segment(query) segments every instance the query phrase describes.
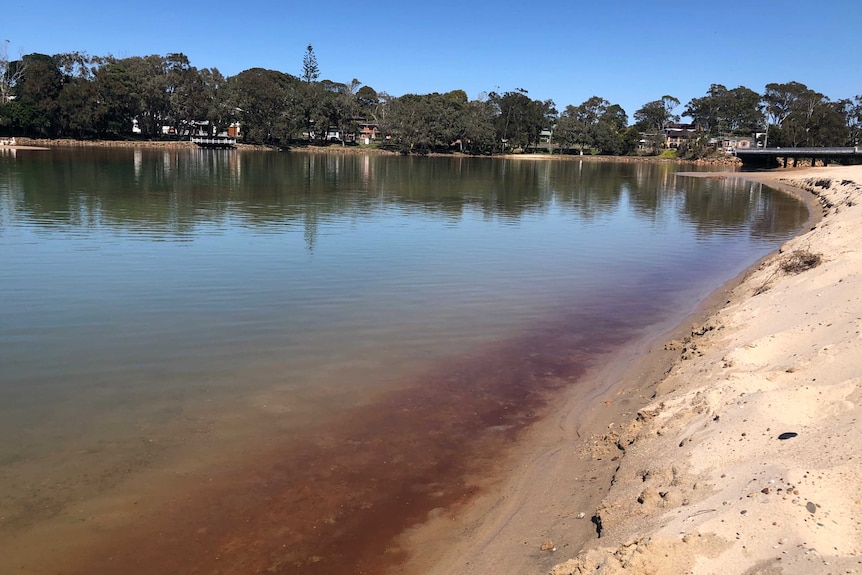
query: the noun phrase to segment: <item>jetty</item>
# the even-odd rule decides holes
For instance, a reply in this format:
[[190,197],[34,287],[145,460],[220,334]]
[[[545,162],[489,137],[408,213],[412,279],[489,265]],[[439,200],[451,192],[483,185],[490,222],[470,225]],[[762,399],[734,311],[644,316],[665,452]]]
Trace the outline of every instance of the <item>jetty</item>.
[[191,135],[191,142],[200,147],[207,148],[218,148],[222,149],[235,148],[236,144],[236,137],[225,135]]

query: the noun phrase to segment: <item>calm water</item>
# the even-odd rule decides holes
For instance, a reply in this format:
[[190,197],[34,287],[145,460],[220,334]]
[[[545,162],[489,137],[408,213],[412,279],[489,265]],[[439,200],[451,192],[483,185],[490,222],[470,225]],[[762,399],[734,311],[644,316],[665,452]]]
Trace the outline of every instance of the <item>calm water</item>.
[[[349,416],[364,406],[384,418],[393,396],[401,405],[445,380],[457,395],[459,382],[480,380],[518,349],[545,350],[549,341],[580,347],[582,354],[562,367],[560,349],[524,381],[546,372],[570,382],[596,356],[652,327],[680,319],[707,293],[789,237],[807,218],[802,204],[755,184],[739,181],[674,177],[675,166],[564,161],[382,157],[195,150],[55,150],[0,156],[0,553],[23,549],[20,573],[34,569],[25,552],[52,532],[83,541],[129,521],[123,506],[158,489],[172,489],[170,477],[194,478],[265,444],[301,436],[310,429],[357,431]],[[91,518],[88,525],[75,525],[77,514]]]

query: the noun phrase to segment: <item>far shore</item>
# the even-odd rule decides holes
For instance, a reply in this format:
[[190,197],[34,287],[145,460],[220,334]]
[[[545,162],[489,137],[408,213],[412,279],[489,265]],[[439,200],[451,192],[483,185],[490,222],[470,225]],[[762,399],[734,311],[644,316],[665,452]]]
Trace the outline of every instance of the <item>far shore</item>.
[[[445,153],[434,153],[424,154],[431,157],[488,157],[519,160],[555,160],[578,161],[635,162],[736,166],[742,165],[739,160],[731,156],[722,156],[697,160],[690,160],[652,156],[624,156],[534,153],[506,154],[491,156],[475,156],[459,152]],[[16,139],[21,145],[4,147],[16,149],[41,149],[80,147],[93,148],[145,148],[168,149],[195,149],[196,145],[189,141],[169,140],[87,140],[65,139],[38,139],[21,137]],[[374,147],[353,145],[347,146],[333,144],[328,146],[305,145],[295,145],[284,151],[299,153],[378,155],[401,156],[401,152]],[[279,151],[273,146],[237,143],[236,150]]]

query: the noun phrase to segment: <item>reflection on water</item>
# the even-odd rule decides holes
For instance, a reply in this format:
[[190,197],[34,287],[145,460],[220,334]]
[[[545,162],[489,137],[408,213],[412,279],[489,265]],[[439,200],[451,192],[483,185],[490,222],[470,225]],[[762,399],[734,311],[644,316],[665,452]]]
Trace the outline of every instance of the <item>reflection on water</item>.
[[449,362],[470,363],[491,346],[538,346],[538,339],[524,334],[553,332],[553,341],[569,341],[587,328],[607,330],[590,338],[617,342],[650,325],[681,317],[707,292],[774,247],[802,224],[807,213],[799,203],[758,185],[737,180],[676,178],[673,165],[457,158],[426,158],[192,150],[58,150],[0,158],[0,438],[0,554],[85,503],[133,491],[136,479],[159,470],[190,473],[229,458],[265,436],[288,437],[399,390],[407,390]]
[[[668,203],[680,205],[685,217],[696,223],[704,233],[725,233],[727,225],[738,226],[771,210],[771,195],[762,196],[761,185],[748,183],[749,195],[738,194],[741,184],[734,178],[676,183],[673,166],[665,164],[624,164],[569,161],[553,162],[460,158],[404,158],[318,154],[295,155],[205,150],[175,150],[155,151],[138,149],[127,152],[54,152],[9,163],[5,170],[4,218],[15,212],[37,227],[109,228],[170,240],[182,239],[199,228],[244,226],[269,228],[268,233],[293,224],[304,226],[306,236],[315,237],[321,224],[343,217],[361,217],[385,208],[434,214],[458,220],[467,209],[512,222],[560,206],[580,218],[592,219],[615,211],[623,199],[646,221],[662,215]],[[785,233],[792,223],[782,216],[774,233]],[[752,237],[770,237],[765,230],[752,230]]]

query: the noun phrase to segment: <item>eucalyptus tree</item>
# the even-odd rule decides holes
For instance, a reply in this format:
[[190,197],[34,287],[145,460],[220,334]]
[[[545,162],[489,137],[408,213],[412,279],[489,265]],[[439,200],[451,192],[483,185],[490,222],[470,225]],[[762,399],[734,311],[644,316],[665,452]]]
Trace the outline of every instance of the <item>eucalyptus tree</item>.
[[95,93],[98,98],[93,102],[94,112],[94,131],[97,136],[103,138],[120,137],[130,135],[132,130],[133,121],[138,111],[137,105],[138,101],[137,85],[133,76],[125,66],[119,61],[109,61],[95,69],[94,76]]
[[8,103],[18,82],[22,80],[26,71],[26,63],[23,58],[16,61],[10,61],[8,54],[8,40],[4,40],[0,45],[0,105]]
[[857,95],[852,101],[848,99],[844,101],[845,105],[845,114],[847,118],[848,136],[848,145],[855,146],[862,144],[862,95]]
[[489,154],[493,152],[496,144],[494,124],[496,117],[496,108],[486,97],[467,102],[463,109],[461,142],[462,150],[472,154]]
[[712,84],[704,97],[692,99],[686,106],[684,115],[691,117],[694,123],[704,129],[710,135],[729,134],[748,134],[758,131],[763,125],[764,118],[761,108],[761,96],[756,92],[743,86],[728,90],[725,86],[718,84]]
[[669,95],[665,95],[661,99],[648,102],[634,113],[634,117],[637,127],[647,133],[651,139],[654,149],[661,147],[665,139],[663,132],[666,127],[672,123],[678,122],[679,116],[674,114],[673,111],[680,103],[678,99]]
[[376,106],[379,102],[379,96],[376,90],[369,86],[361,86],[356,92],[356,100],[361,110],[368,116],[374,116]]
[[527,96],[527,91],[521,88],[501,94],[495,92],[489,93],[489,99],[498,110],[496,125],[497,139],[506,145],[502,148],[515,149],[519,148],[526,150],[531,144],[537,145],[542,130],[550,128],[554,123],[557,113],[554,102],[550,100],[533,100]]
[[344,145],[346,131],[355,127],[355,119],[359,112],[359,106],[355,96],[358,80],[354,79],[351,84],[340,83],[324,80],[319,84],[324,90],[319,92],[319,99],[316,103],[319,116],[320,136],[325,135],[329,128],[336,128],[340,136],[340,142]]
[[466,94],[462,91],[458,90],[444,94],[436,93],[423,95],[407,94],[390,102],[381,128],[406,153],[418,152],[422,153],[432,150],[448,150],[451,145],[463,139],[466,127],[465,114],[467,103]]
[[617,155],[626,152],[623,136],[628,123],[628,117],[622,107],[597,96],[593,96],[578,106],[568,105],[560,116],[554,134],[556,142],[566,150],[576,146],[581,155],[588,149],[595,150],[603,154]]
[[43,54],[30,54],[22,57],[20,67],[24,69],[24,74],[19,77],[10,96],[14,96],[14,100],[8,101],[2,108],[4,123],[15,132],[42,137],[53,137],[59,134],[60,126],[57,114],[57,98],[62,88],[62,74],[54,57]]
[[565,147],[576,146],[582,156],[585,149],[590,149],[596,146],[598,125],[601,117],[606,113],[610,105],[608,101],[597,96],[593,96],[578,106],[568,105],[560,117],[554,134],[558,143],[565,142]]
[[642,107],[634,113],[634,119],[642,128],[659,132],[663,130],[670,124],[678,121],[680,116],[673,114],[673,110],[680,104],[679,100],[673,96],[665,95],[661,99],[648,102]]
[[96,67],[94,59],[82,53],[74,52],[73,53],[59,54],[54,57],[62,76],[62,86],[57,98],[57,111],[60,136],[84,139],[95,136],[96,117],[93,103],[98,101],[99,97],[94,74]]
[[298,120],[296,112],[288,104],[294,102],[298,79],[282,72],[260,68],[253,68],[244,71],[228,79],[230,94],[230,106],[236,109],[243,127],[244,138],[249,142],[273,145],[282,145],[287,144],[297,125]]
[[581,130],[578,121],[578,110],[576,106],[569,104],[560,115],[557,121],[554,131],[554,138],[556,143],[564,153],[576,145],[580,137]]
[[170,123],[171,113],[171,102],[167,84],[167,64],[164,56],[154,54],[145,56],[134,56],[117,60],[112,57],[101,58],[97,60],[99,64],[105,64],[111,62],[120,62],[133,78],[136,86],[137,106],[136,118],[142,134],[148,137],[157,137],[161,135],[163,125]]
[[781,127],[786,119],[796,110],[801,99],[805,98],[810,91],[806,85],[795,81],[786,83],[771,83],[766,85],[762,99],[770,125]]
[[204,68],[199,71],[201,88],[205,98],[203,115],[198,119],[208,120],[218,132],[223,131],[233,122],[237,119],[237,111],[230,104],[226,79],[217,68]]
[[630,152],[636,147],[636,143],[627,142],[626,138],[628,122],[628,117],[624,109],[618,103],[607,106],[599,117],[594,131],[594,145],[602,154],[621,155]]
[[770,121],[769,132],[769,144],[776,146],[828,146],[845,145],[850,138],[846,105],[841,102],[832,102],[824,95],[809,88],[804,84],[797,82],[791,82],[783,84],[767,84],[763,97],[766,112]]
[[201,120],[205,117],[208,107],[208,98],[202,77],[197,69],[192,66],[187,56],[182,53],[170,53],[165,58],[165,89],[168,96],[170,113],[170,124],[180,133],[184,133],[191,128],[193,122]]

